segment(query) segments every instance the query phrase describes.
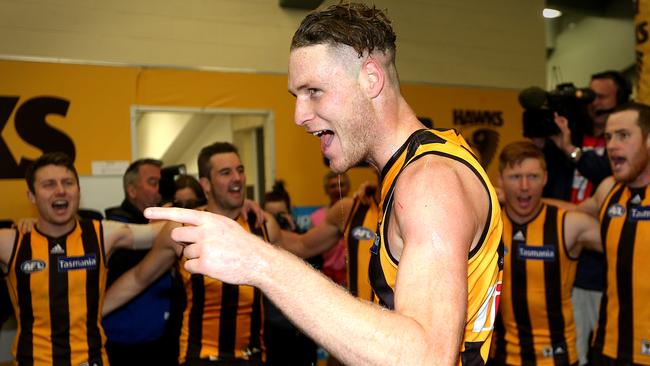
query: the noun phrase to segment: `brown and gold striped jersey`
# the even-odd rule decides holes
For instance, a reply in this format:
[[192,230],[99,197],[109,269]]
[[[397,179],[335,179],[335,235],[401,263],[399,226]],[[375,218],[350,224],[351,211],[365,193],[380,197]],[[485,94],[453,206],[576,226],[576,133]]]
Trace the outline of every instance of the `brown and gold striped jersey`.
[[543,204],[535,217],[523,224],[517,224],[508,217],[504,210],[502,214],[504,224],[503,237],[505,257],[503,283],[500,306],[500,319],[502,323],[497,334],[497,357],[502,357],[507,365],[570,365],[577,362],[576,340],[571,293],[576,271],[577,261],[568,254],[565,242],[565,211],[555,206]]
[[619,183],[612,188],[600,209],[601,232],[604,243],[606,263],[606,282],[601,304],[598,326],[594,339],[594,347],[596,351],[616,360],[622,364],[637,364],[650,365],[650,305],[650,266],[647,261],[650,256],[650,198],[648,194],[648,187],[631,188]]
[[353,296],[366,300],[373,301],[373,294],[368,275],[368,271],[370,260],[370,249],[373,245],[379,214],[379,210],[378,205],[372,197],[355,198],[353,204],[345,229],[345,240],[347,247],[347,277],[348,288]]
[[463,341],[461,345],[459,363],[463,365],[482,365],[488,357],[496,309],[501,287],[503,252],[500,243],[502,227],[500,208],[496,194],[485,172],[471,152],[470,148],[461,136],[454,130],[419,130],[412,134],[406,142],[393,156],[384,168],[381,175],[381,217],[372,251],[370,270],[370,280],[381,305],[394,309],[394,292],[399,262],[390,252],[387,234],[388,230],[387,219],[391,217],[393,191],[400,174],[407,165],[423,156],[430,154],[455,160],[463,164],[474,173],[485,188],[485,200],[489,207],[489,214],[484,226],[480,241],[468,254],[467,289],[467,314]]
[[[180,363],[198,359],[217,360],[248,359],[252,356],[260,356],[264,351],[262,336],[263,325],[261,292],[256,288],[249,286],[228,284],[202,275],[189,273],[184,268],[184,263],[187,259],[183,257],[180,264],[180,273],[186,294],[187,305],[183,313],[180,341]],[[255,230],[253,221],[247,220],[240,216],[237,221],[243,228],[258,235],[268,242],[268,235],[265,226]]]
[[17,333],[13,348],[14,357],[18,365],[109,365],[104,348],[105,338],[101,324],[101,307],[105,290],[106,274],[104,243],[101,222],[81,220],[77,222],[73,230],[65,235],[55,238],[42,234],[36,229],[22,236],[18,231],[8,267],[7,280],[18,324]]

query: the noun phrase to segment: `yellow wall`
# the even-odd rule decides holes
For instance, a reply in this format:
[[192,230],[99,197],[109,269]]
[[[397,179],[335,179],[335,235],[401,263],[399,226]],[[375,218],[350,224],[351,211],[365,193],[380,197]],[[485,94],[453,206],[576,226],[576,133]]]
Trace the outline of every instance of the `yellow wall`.
[[[48,125],[68,135],[76,147],[76,165],[81,175],[90,175],[92,160],[131,160],[130,110],[133,105],[169,107],[224,108],[271,110],[275,117],[275,143],[276,177],[285,180],[295,205],[319,205],[327,203],[322,190],[321,178],[327,171],[322,162],[319,140],[306,134],[293,124],[293,99],[287,91],[286,75],[211,72],[207,71],[75,65],[29,62],[0,61],[0,73],[4,76],[0,87],[0,97],[20,96],[19,105],[29,98],[46,95],[67,99],[71,103],[65,117],[51,116],[46,119]],[[442,128],[456,127],[470,139],[477,129],[487,128],[498,133],[499,146],[521,136],[520,109],[517,102],[517,91],[503,89],[438,87],[424,84],[403,85],[403,92],[418,115],[433,119],[435,127]],[[4,192],[0,205],[0,217],[16,218],[35,215],[25,197],[25,184],[20,180],[0,180],[0,191]],[[1,134],[15,161],[37,158],[41,150],[24,142],[15,130],[15,109]],[[354,188],[363,180],[373,179],[372,170],[367,169],[353,169],[350,174]],[[454,119],[454,114],[463,116],[464,124],[458,124],[459,118]],[[494,162],[488,172],[495,174]]]

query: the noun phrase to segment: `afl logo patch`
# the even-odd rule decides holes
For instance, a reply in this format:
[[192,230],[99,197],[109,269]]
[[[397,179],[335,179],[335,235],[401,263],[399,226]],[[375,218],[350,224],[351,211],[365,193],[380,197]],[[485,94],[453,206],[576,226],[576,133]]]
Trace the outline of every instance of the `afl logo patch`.
[[621,217],[625,216],[626,212],[626,211],[625,207],[619,204],[612,204],[607,210],[607,215],[612,218]]
[[39,272],[45,269],[46,265],[46,263],[42,260],[30,260],[23,262],[20,266],[20,270],[24,273],[28,274],[36,272]]
[[374,232],[362,226],[354,227],[351,231],[351,236],[357,240],[373,240],[375,236]]

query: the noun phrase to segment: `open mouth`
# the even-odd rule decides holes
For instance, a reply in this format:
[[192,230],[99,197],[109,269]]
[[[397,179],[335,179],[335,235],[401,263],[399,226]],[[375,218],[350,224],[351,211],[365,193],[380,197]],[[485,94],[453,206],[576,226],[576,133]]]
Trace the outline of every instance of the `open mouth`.
[[518,196],[517,198],[517,202],[522,206],[526,207],[526,206],[530,205],[530,204],[532,200],[532,196]]
[[324,129],[326,130],[321,130],[312,132],[312,136],[313,135],[320,138],[323,136],[328,135],[334,135],[334,132],[331,130],[330,130]]
[[229,186],[228,191],[230,193],[240,193],[242,189],[242,186],[240,185]]
[[57,200],[52,203],[52,208],[56,211],[62,211],[66,210],[69,206],[69,202],[64,200]]
[[619,167],[625,163],[626,162],[626,158],[618,156],[610,156],[610,160],[614,168]]

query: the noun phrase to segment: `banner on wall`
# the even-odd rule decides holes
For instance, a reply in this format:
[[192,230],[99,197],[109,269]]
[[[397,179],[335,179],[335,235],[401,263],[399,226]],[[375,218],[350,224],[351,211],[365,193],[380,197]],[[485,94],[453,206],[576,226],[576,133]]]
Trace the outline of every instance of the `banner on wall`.
[[650,20],[650,0],[636,0],[635,32],[636,38],[636,54],[637,100],[643,103],[650,104],[650,68],[650,60],[647,60],[650,56],[649,29],[648,24]]

